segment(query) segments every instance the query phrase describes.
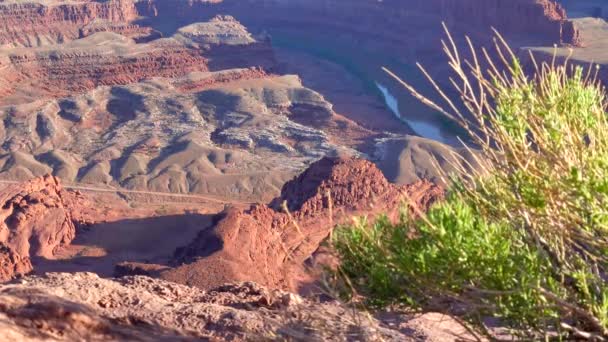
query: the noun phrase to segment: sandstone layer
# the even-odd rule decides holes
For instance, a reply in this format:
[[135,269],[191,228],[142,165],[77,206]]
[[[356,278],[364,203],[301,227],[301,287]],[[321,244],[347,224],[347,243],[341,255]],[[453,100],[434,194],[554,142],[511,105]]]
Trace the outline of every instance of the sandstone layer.
[[79,38],[90,33],[91,29],[87,27],[94,25],[103,25],[111,30],[115,29],[121,33],[134,33],[138,31],[135,26],[128,28],[123,25],[135,20],[139,17],[133,1],[129,0],[97,1],[93,0],[27,1],[11,0],[0,2],[0,46],[22,46],[29,47],[61,43]]
[[[89,36],[62,44],[31,48],[17,48],[0,50],[0,94],[2,98],[0,104],[13,105],[31,101],[43,97],[56,98],[84,92],[100,86],[134,83],[152,77],[172,77],[183,76],[191,72],[251,67],[273,68],[274,63],[272,51],[267,42],[259,42],[252,38],[245,28],[232,18],[219,16],[212,19],[208,22],[188,26],[179,31],[172,37],[139,44],[132,39],[120,34],[108,32],[98,32]],[[208,35],[215,31],[215,38]]]

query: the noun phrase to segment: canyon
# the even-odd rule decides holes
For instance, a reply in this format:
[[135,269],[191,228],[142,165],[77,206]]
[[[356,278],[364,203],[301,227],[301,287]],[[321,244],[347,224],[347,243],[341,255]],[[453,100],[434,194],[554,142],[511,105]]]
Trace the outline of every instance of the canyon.
[[[339,263],[327,242],[335,226],[351,222],[353,217],[397,219],[404,200],[414,217],[444,198],[447,174],[479,168],[475,150],[461,146],[468,138],[449,120],[420,103],[380,69],[384,66],[396,72],[432,98],[433,88],[415,66],[420,61],[440,85],[448,85],[450,73],[442,54],[443,22],[453,35],[455,44],[467,48],[465,36],[491,52],[495,27],[521,57],[533,53],[542,61],[552,51],[579,64],[607,64],[606,20],[586,17],[600,8],[591,0],[586,4],[547,0],[125,0],[0,0],[0,263],[0,311],[0,331],[10,340],[243,340],[275,338],[325,340],[451,340],[468,334],[451,318],[432,313],[422,315],[385,313],[368,318],[327,294],[326,271]],[[598,78],[608,81],[601,67]]]

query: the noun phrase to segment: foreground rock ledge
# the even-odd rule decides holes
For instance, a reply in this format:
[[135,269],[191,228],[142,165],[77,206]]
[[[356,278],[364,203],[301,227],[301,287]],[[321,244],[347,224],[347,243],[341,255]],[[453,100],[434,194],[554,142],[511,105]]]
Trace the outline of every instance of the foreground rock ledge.
[[360,322],[355,325],[356,320],[349,309],[335,302],[320,304],[283,291],[272,291],[253,283],[229,284],[207,291],[141,276],[112,279],[103,279],[92,273],[56,273],[41,277],[24,277],[17,283],[0,286],[0,340],[21,341],[56,340],[79,341],[123,340],[134,341],[177,341],[220,340],[243,341],[294,338],[312,340],[386,340],[405,341],[413,339],[397,331],[381,327],[379,322],[374,319],[361,317]]

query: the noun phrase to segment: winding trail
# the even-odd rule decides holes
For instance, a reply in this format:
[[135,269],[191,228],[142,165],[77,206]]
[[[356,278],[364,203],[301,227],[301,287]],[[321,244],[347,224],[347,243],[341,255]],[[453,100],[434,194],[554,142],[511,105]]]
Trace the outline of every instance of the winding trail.
[[[241,201],[233,199],[227,200],[220,199],[208,196],[199,195],[183,194],[174,193],[160,192],[137,190],[132,190],[113,188],[99,188],[95,187],[71,184],[62,184],[63,187],[67,189],[74,190],[96,192],[132,194],[137,194],[161,196],[171,197],[186,198],[197,199],[215,203],[225,204],[229,203],[248,204],[255,204],[255,202],[251,202]],[[19,184],[24,182],[5,180],[0,180],[0,184]]]

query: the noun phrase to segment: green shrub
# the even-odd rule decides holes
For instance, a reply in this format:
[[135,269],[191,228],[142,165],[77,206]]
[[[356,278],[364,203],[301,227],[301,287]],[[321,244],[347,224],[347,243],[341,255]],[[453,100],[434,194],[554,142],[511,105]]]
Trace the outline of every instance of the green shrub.
[[[406,83],[387,70],[417,97],[457,122],[468,132],[473,146],[478,149],[483,170],[473,174],[461,174],[452,187],[447,201],[434,208],[423,218],[416,220],[404,218],[398,224],[390,224],[385,218],[373,223],[361,221],[351,227],[342,227],[335,236],[334,243],[343,260],[342,271],[356,280],[355,287],[366,294],[370,303],[380,305],[399,303],[422,309],[441,309],[433,300],[446,299],[465,308],[465,317],[483,328],[483,317],[500,317],[504,323],[533,336],[553,334],[590,338],[608,337],[608,127],[605,92],[590,72],[567,64],[546,63],[535,65],[536,73],[530,78],[523,71],[520,63],[499,35],[495,61],[484,51],[486,70],[476,57],[471,61],[463,61],[448,32],[449,41],[443,46],[455,75],[453,83],[463,104],[457,105],[430,79],[446,102],[446,108],[427,99]],[[476,50],[470,45],[472,55],[476,56]]]
[[532,248],[525,243],[525,237],[505,223],[489,223],[469,204],[459,198],[454,197],[430,209],[425,219],[413,220],[404,214],[399,223],[393,224],[384,216],[371,224],[364,219],[358,219],[354,225],[338,229],[335,238],[335,246],[342,259],[342,268],[354,284],[361,285],[361,289],[371,305],[380,306],[403,303],[412,308],[444,311],[444,306],[450,303],[458,304],[460,298],[468,297],[466,301],[467,310],[465,316],[473,320],[491,316],[501,317],[517,326],[523,323],[527,326],[550,325],[558,312],[550,308],[545,309],[542,316],[538,314],[538,308],[546,305],[546,301],[537,288],[555,286],[546,282],[551,279],[550,265]]

